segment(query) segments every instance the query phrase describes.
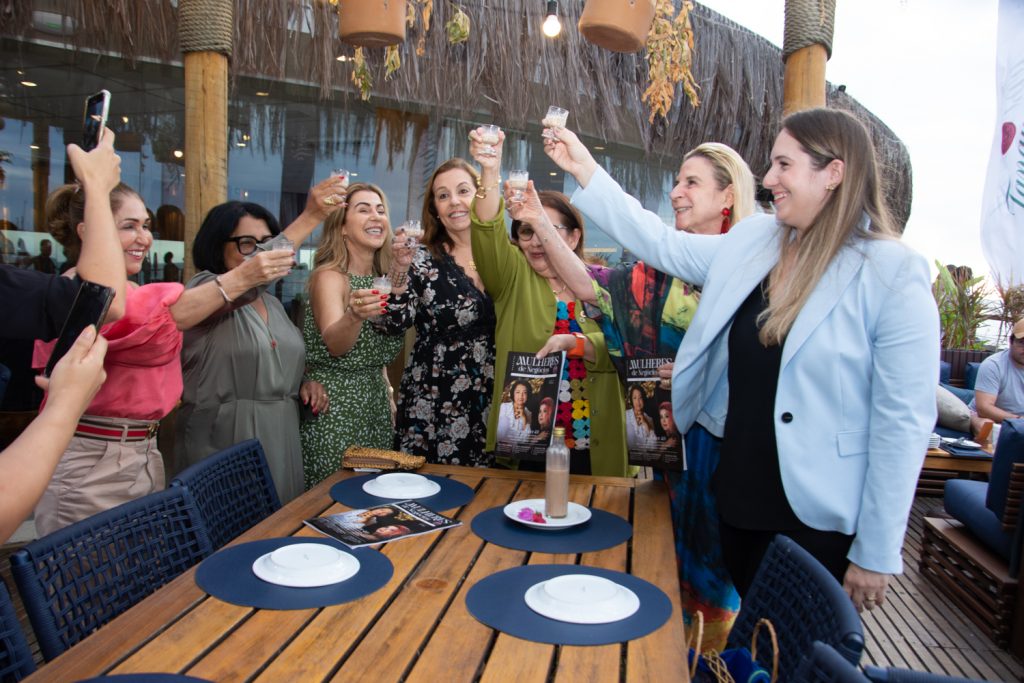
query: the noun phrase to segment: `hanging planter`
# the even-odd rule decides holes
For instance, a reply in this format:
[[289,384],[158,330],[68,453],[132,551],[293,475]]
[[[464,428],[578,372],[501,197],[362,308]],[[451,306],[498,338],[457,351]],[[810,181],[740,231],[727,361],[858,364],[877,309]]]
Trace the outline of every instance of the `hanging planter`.
[[644,47],[655,13],[655,6],[653,0],[587,0],[578,24],[580,33],[591,43],[612,51],[621,52],[635,52]]
[[404,42],[406,35],[406,18],[407,4],[406,0],[339,0],[339,18],[340,40],[356,46],[374,48],[395,45]]

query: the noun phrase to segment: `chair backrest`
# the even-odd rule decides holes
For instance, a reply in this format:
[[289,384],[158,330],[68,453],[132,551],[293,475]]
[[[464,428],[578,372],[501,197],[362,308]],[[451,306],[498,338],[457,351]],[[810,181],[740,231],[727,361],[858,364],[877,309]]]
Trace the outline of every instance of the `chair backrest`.
[[867,680],[871,683],[980,683],[978,679],[969,679],[906,669],[892,668],[884,668],[872,666],[865,666],[863,670]]
[[191,492],[209,533],[215,551],[280,508],[281,504],[259,439],[251,439],[217,452],[184,470],[171,482],[172,486],[186,487]]
[[1000,519],[1004,518],[1008,501],[1014,463],[1024,463],[1024,419],[1009,419],[1003,421],[995,448],[986,499],[986,506]]
[[[821,641],[830,645],[852,664],[858,663],[864,647],[864,639],[861,621],[852,602],[839,583],[820,562],[788,537],[777,535],[765,554],[728,637],[727,647],[750,647],[755,625],[760,618],[767,618],[773,625],[778,636],[779,654],[779,680],[790,680],[804,656],[811,652],[814,641]],[[766,629],[761,629],[757,646],[758,662],[771,671],[772,644]]]
[[0,579],[0,682],[17,681],[31,673],[35,670],[34,661],[23,631],[16,615],[15,609],[5,583]]
[[802,659],[792,679],[792,683],[870,683],[865,675],[855,666],[849,662],[832,647],[820,641],[815,641],[810,652]]
[[188,491],[182,488],[173,488],[151,494],[97,514],[28,544],[11,557],[11,569],[45,659],[52,659],[210,554],[210,542],[198,511]]

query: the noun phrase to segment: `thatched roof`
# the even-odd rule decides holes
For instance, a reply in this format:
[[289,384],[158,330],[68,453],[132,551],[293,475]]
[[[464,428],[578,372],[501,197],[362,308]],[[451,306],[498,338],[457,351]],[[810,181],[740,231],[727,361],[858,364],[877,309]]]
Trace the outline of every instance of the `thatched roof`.
[[[569,125],[590,138],[640,149],[650,165],[674,167],[685,151],[706,140],[721,141],[739,150],[759,177],[766,169],[771,145],[781,120],[783,69],[779,47],[699,4],[692,15],[696,43],[693,72],[700,89],[701,106],[695,110],[681,94],[668,118],[651,123],[639,97],[647,85],[645,54],[616,54],[591,45],[575,29],[584,0],[561,0],[564,31],[556,41],[543,38],[539,27],[544,18],[539,0],[461,0],[460,4],[473,22],[468,43],[449,46],[443,26],[453,11],[452,3],[437,0],[423,56],[415,55],[420,28],[411,29],[400,51],[403,67],[387,82],[383,74],[383,49],[366,51],[375,80],[371,101],[413,112],[473,121],[492,121],[509,129],[536,133],[547,105],[556,103],[571,110]],[[352,48],[339,42],[336,9],[321,0],[236,0],[235,39],[231,67],[233,85],[254,77],[272,80],[294,100],[297,95],[324,104],[328,111],[324,143],[342,138],[352,118],[330,115],[358,106],[358,95],[349,80],[350,64],[336,61],[338,54],[352,54]],[[165,61],[180,59],[175,28],[177,8],[167,0],[39,0],[33,3],[15,3],[0,19],[0,34],[22,38],[38,36],[31,23],[31,10],[45,4],[74,19],[76,30],[64,40],[74,47],[117,52],[129,60],[147,56]],[[890,202],[901,226],[909,215],[911,182],[908,153],[892,132],[848,95],[830,88],[829,105],[853,111],[868,123],[884,164]],[[281,142],[281,117],[241,99],[232,102],[232,125],[246,117],[269,121],[276,146]],[[627,163],[621,168],[626,188],[650,186],[643,164]],[[412,125],[411,118],[386,121],[391,128]],[[387,135],[389,141],[402,141],[404,136]]]

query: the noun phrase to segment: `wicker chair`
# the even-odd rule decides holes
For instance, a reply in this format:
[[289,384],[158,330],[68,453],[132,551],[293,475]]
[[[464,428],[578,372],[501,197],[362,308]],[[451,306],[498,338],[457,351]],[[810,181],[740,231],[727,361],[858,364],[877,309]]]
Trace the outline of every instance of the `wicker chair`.
[[980,683],[979,679],[969,679],[906,669],[892,668],[883,668],[871,666],[864,666],[865,680],[871,683]]
[[49,661],[146,597],[210,554],[210,542],[198,511],[187,489],[173,488],[151,494],[100,513],[30,543],[11,557],[13,575],[45,659]]
[[35,667],[32,655],[21,627],[15,613],[15,609],[5,583],[0,579],[0,683],[16,682],[34,671]]
[[[728,638],[727,647],[750,647],[756,623],[761,618],[767,618],[773,625],[779,639],[779,658],[778,681],[791,680],[803,658],[809,654],[815,641],[822,641],[832,646],[853,666],[858,663],[864,647],[864,639],[861,621],[852,602],[839,583],[815,558],[788,537],[779,534],[771,544],[760,565]],[[761,629],[757,645],[758,663],[768,671],[772,669],[772,644],[765,628]]]
[[171,483],[171,487],[185,487],[191,492],[209,533],[215,551],[280,508],[281,504],[260,442],[253,438],[213,454],[180,473]]
[[813,645],[811,653],[802,661],[792,680],[793,683],[977,683],[968,679],[949,677],[943,675],[905,669],[865,666],[863,672],[847,661],[833,648],[817,640]]

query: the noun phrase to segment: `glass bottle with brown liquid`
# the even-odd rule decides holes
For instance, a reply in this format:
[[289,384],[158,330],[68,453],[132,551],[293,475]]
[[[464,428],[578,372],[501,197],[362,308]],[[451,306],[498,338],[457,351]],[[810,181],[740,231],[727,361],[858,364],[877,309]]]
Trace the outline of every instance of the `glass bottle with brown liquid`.
[[546,451],[545,496],[545,516],[553,518],[563,518],[567,516],[568,503],[569,465],[569,450],[565,443],[565,431],[563,427],[555,427],[550,445]]

